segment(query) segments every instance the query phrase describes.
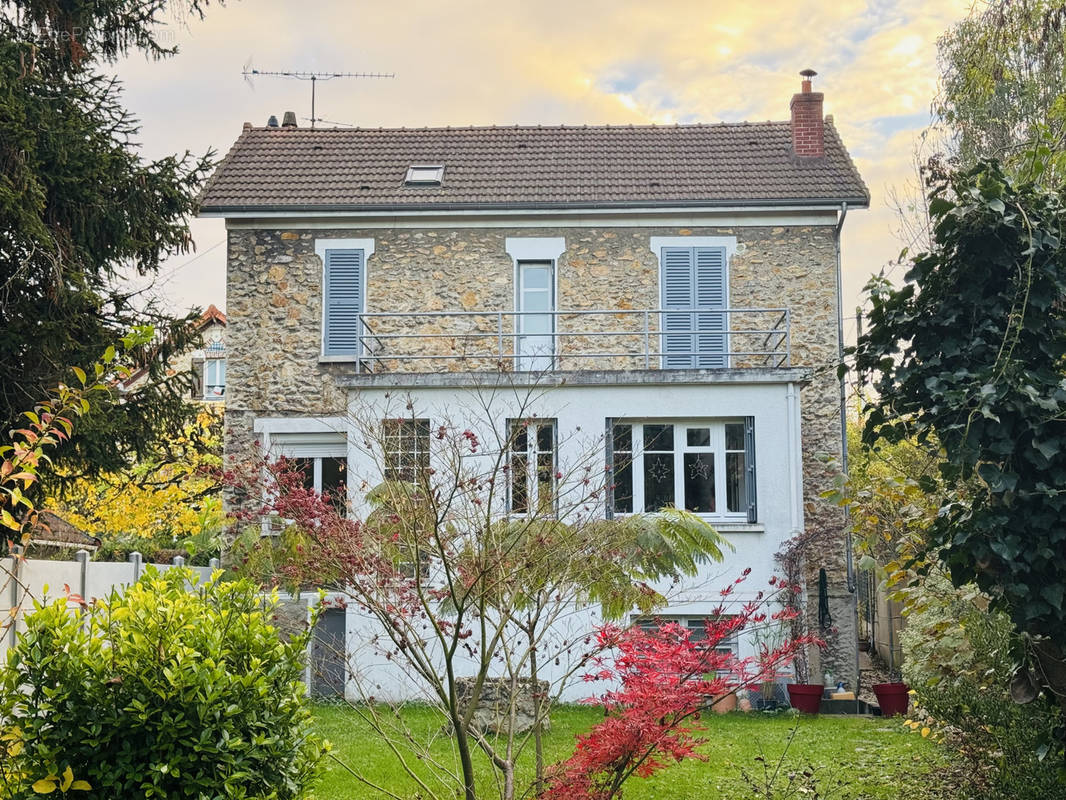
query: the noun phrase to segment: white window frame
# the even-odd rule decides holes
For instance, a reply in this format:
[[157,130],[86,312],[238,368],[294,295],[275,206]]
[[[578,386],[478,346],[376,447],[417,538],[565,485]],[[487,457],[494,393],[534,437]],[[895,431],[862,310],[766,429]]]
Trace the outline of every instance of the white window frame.
[[[224,401],[226,389],[225,373],[226,363],[225,357],[205,357],[203,361],[202,394],[202,399],[206,401]],[[209,373],[212,365],[215,365],[216,372],[220,364],[223,371],[223,379],[221,382],[209,380]],[[222,393],[218,395],[209,394],[209,386],[222,386]]]
[[[506,423],[507,463],[509,471],[507,479],[507,513],[514,517],[538,517],[546,514],[550,516],[557,514],[558,508],[559,481],[555,474],[559,471],[559,433],[558,420],[554,418],[535,418],[525,419],[507,418]],[[538,462],[541,455],[537,427],[550,424],[552,431],[552,456],[551,479],[552,507],[548,512],[538,506]],[[525,475],[526,499],[527,509],[518,511],[514,510],[513,486],[513,458],[517,454],[526,458]],[[526,447],[524,452],[519,453],[514,450],[514,427],[520,424],[526,425]]]
[[326,304],[325,300],[326,278],[326,252],[330,250],[346,250],[357,249],[363,251],[363,261],[361,293],[363,304],[360,314],[365,313],[370,303],[367,295],[369,268],[369,261],[375,250],[375,238],[328,239],[315,239],[314,250],[321,262],[319,300],[321,308],[319,329],[320,337],[319,361],[330,363],[353,363],[359,361],[365,354],[365,338],[361,335],[359,339],[361,352],[355,355],[325,355],[326,319]]
[[[675,508],[685,509],[684,482],[684,453],[712,453],[715,479],[715,512],[695,512],[700,518],[731,523],[748,523],[748,510],[745,503],[740,511],[729,511],[727,502],[726,439],[726,424],[745,424],[745,418],[722,417],[724,418],[695,419],[613,418],[609,435],[613,436],[613,425],[627,425],[631,427],[632,444],[631,459],[632,493],[632,512],[614,511],[612,502],[611,514],[622,516],[631,513],[656,513],[645,508],[644,481],[644,462],[643,425],[673,425],[674,498]],[[709,445],[688,445],[687,430],[709,428]],[[745,481],[752,478],[745,468]]]
[[445,169],[445,165],[435,164],[413,164],[408,167],[405,177],[404,185],[423,186],[437,186],[442,185],[443,177]]
[[[345,479],[350,482],[351,459],[344,418],[260,418],[253,423],[253,430],[257,435],[263,452],[272,462],[281,457],[313,459],[313,484],[315,491],[321,493],[322,483],[322,458],[342,458],[346,460]],[[261,534],[265,536],[279,534],[284,522],[275,515],[262,520]]]
[[[432,420],[426,417],[406,417],[402,418],[391,418],[382,420],[382,480],[406,481],[402,476],[390,478],[389,473],[393,471],[400,472],[407,468],[402,464],[404,457],[409,457],[415,462],[413,468],[416,472],[419,468],[417,461],[423,456],[425,460],[425,469],[429,469],[431,460]],[[401,431],[394,435],[387,430],[389,425],[415,425],[414,431]],[[413,449],[390,449],[395,437],[398,444],[414,444]],[[406,482],[419,482],[418,476]],[[418,429],[424,424],[424,432]]]
[[551,313],[553,322],[552,327],[552,347],[551,356],[553,368],[557,362],[559,341],[555,324],[560,311],[558,302],[559,298],[558,287],[559,260],[566,250],[566,241],[564,237],[505,237],[505,250],[512,259],[514,295],[512,299],[513,303],[514,319],[512,349],[516,366],[522,357],[518,351],[521,328],[519,312],[523,311],[522,300],[522,264],[526,262],[550,262],[551,274]]
[[[706,621],[715,617],[714,614],[701,615],[697,614],[671,614],[657,615],[635,615],[630,618],[631,625],[649,631],[668,624],[677,624],[690,632],[690,641],[692,641],[692,635],[704,628]],[[739,631],[734,630],[731,634],[716,645],[714,649],[718,652],[728,651],[735,659],[739,657]],[[719,677],[727,677],[728,671],[719,671]],[[728,618],[736,616],[732,614],[722,614],[721,617]],[[697,644],[702,640],[696,639]]]

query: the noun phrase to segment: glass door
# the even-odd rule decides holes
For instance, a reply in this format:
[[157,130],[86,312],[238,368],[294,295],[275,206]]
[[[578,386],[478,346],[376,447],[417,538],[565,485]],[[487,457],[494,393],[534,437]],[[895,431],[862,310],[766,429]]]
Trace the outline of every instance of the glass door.
[[521,371],[544,371],[552,369],[555,355],[555,328],[554,263],[550,261],[519,261],[518,266],[517,316],[516,323],[517,340],[516,353],[516,370]]

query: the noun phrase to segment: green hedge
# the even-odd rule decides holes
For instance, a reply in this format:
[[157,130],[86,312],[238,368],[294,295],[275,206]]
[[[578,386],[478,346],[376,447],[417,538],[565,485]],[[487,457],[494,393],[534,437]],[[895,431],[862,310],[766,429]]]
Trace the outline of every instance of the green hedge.
[[137,584],[79,612],[64,599],[35,607],[0,680],[0,719],[3,723],[9,774],[0,796],[13,799],[67,794],[87,800],[118,798],[233,798],[295,800],[308,796],[324,746],[314,735],[302,678],[307,633],[284,642],[271,622],[275,601],[263,598],[253,583],[209,581],[198,587],[190,570],[174,569],[161,573],[149,567]]

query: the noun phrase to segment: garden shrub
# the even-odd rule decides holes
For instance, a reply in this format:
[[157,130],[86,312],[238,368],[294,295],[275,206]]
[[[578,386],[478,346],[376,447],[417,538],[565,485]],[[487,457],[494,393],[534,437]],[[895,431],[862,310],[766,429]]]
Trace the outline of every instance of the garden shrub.
[[324,746],[315,736],[302,679],[308,632],[283,641],[271,622],[277,599],[263,597],[252,583],[211,580],[199,586],[191,570],[174,569],[161,573],[149,567],[142,578],[125,592],[83,607],[75,596],[35,607],[0,679],[0,718],[14,777],[0,793],[11,800],[35,797],[52,782],[57,796],[66,783],[69,795],[87,800],[118,798],[240,798],[244,800],[294,800],[308,796]]
[[1013,624],[1005,613],[985,610],[981,594],[972,586],[955,590],[944,577],[928,576],[925,595],[908,617],[901,639],[905,655],[903,677],[917,693],[918,713],[929,716],[931,726],[970,763],[970,797],[986,800],[1039,800],[1063,796],[1064,788],[1059,782],[1062,764],[1050,745],[1058,719],[1057,709],[1042,698],[1021,706],[1011,699],[1009,687],[1018,657],[1013,650]]

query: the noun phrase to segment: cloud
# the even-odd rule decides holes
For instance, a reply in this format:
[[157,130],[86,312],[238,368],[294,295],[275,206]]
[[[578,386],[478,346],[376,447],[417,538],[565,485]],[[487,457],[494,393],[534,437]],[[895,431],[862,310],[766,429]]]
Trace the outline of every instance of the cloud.
[[[247,62],[262,70],[395,71],[396,79],[340,79],[317,83],[316,114],[328,120],[365,126],[503,124],[661,123],[785,119],[803,67],[819,70],[816,85],[874,195],[871,211],[850,214],[845,230],[845,308],[854,304],[866,275],[898,252],[886,192],[911,174],[912,142],[925,124],[937,84],[935,38],[969,11],[968,0],[839,0],[833,3],[598,0],[496,0],[367,0],[257,1],[210,7],[205,20],[173,30],[182,54],[164,63],[132,58],[119,65],[130,106],[142,119],[145,154],[228,149],[246,120],[258,125],[290,108],[301,118],[310,117],[310,85],[300,81],[262,77],[249,86],[239,73]],[[189,255],[170,260],[163,270],[177,269],[164,290],[175,306],[223,304],[224,247],[191,262]],[[221,221],[203,220],[193,224],[200,253],[225,238]]]

